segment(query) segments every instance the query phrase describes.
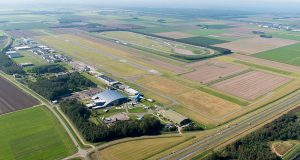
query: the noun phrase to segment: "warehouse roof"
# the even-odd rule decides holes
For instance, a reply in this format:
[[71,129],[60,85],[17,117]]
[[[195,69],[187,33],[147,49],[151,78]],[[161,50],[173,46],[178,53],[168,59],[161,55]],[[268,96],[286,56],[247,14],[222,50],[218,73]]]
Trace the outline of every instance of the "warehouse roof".
[[160,110],[159,113],[160,113],[165,117],[176,123],[180,125],[184,125],[182,123],[186,122],[184,121],[188,121],[190,120],[186,117],[174,111],[169,109],[170,110]]

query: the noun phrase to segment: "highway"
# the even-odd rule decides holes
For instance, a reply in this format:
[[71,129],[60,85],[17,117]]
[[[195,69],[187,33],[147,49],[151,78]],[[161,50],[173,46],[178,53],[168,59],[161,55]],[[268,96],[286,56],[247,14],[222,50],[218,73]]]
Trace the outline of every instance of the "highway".
[[278,113],[287,109],[293,105],[297,105],[300,100],[300,93],[297,93],[290,98],[273,105],[267,109],[248,118],[243,120],[238,123],[228,127],[228,128],[222,130],[215,134],[197,142],[187,147],[180,150],[178,150],[169,155],[162,158],[160,159],[162,160],[175,159],[179,160],[186,159],[191,156],[197,152],[202,151],[204,151],[223,142],[221,141],[232,135],[238,133],[236,132],[240,132],[240,133],[258,122],[262,120],[267,120],[272,118],[271,114]]

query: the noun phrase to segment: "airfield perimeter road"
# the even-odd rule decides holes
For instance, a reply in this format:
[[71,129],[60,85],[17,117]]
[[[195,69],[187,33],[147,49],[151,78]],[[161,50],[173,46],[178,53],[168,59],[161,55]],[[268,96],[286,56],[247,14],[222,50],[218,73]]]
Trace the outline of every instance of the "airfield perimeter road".
[[176,159],[178,160],[187,159],[191,156],[198,152],[207,150],[219,144],[220,144],[224,143],[221,141],[232,135],[236,133],[244,130],[250,127],[256,123],[261,121],[263,120],[267,121],[267,120],[272,118],[272,114],[279,112],[284,111],[292,106],[299,104],[300,98],[300,94],[298,91],[297,93],[288,99],[285,100],[273,105],[267,109],[248,118],[241,121],[240,122],[225,129],[220,131],[214,135],[208,137],[193,144],[192,145],[180,150],[178,150],[169,155],[162,158],[160,160]]

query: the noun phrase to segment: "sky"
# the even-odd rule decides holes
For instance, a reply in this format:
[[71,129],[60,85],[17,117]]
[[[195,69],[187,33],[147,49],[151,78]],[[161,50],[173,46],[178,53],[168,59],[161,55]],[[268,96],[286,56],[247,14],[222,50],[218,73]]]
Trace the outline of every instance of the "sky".
[[0,0],[2,5],[17,5],[21,6],[30,5],[53,4],[57,5],[61,4],[61,7],[66,6],[62,4],[68,4],[79,5],[77,4],[92,5],[102,7],[147,7],[166,8],[164,7],[173,8],[206,8],[204,9],[210,8],[225,9],[248,10],[267,10],[282,11],[286,11],[299,10],[300,0]]

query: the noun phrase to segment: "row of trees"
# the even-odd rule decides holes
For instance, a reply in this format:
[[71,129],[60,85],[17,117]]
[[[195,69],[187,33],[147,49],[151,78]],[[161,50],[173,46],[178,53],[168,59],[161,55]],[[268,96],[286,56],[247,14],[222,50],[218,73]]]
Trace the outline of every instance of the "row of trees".
[[229,145],[223,150],[219,152],[213,154],[207,159],[212,160],[226,159],[249,160],[260,159],[267,160],[277,160],[282,159],[278,157],[271,151],[269,142],[276,141],[281,140],[279,141],[294,140],[300,140],[300,121],[296,114],[296,109],[271,123],[265,126],[261,129],[239,140],[234,143]]
[[51,65],[46,65],[33,67],[30,71],[32,73],[39,74],[52,73],[56,73],[65,72],[66,70],[67,69],[62,66],[58,64],[49,64]]
[[60,106],[64,113],[68,115],[69,117],[81,132],[87,141],[94,142],[108,141],[121,138],[128,137],[133,137],[145,135],[155,135],[159,134],[163,127],[160,121],[156,118],[152,116],[145,116],[144,119],[140,120],[118,121],[109,126],[108,127],[105,123],[97,125],[89,121],[91,113],[84,105],[80,103],[75,100],[67,100],[62,102]]
[[0,54],[0,70],[1,70],[6,73],[11,75],[16,74],[25,74],[25,73],[20,66],[19,66],[7,56],[5,54],[1,53]]
[[34,82],[30,81],[28,82],[28,86],[35,91],[46,98],[50,100],[55,100],[61,97],[62,96],[69,94],[73,92],[78,91],[85,89],[89,87],[96,87],[96,84],[81,75],[77,72],[76,72],[56,77],[52,77],[48,78],[43,77],[38,79]]

